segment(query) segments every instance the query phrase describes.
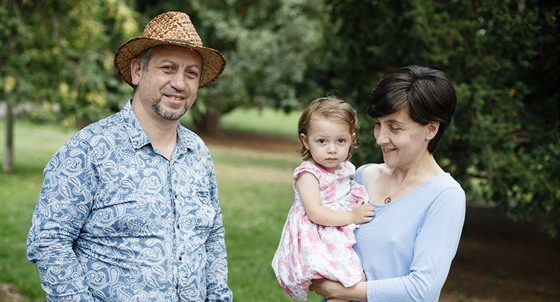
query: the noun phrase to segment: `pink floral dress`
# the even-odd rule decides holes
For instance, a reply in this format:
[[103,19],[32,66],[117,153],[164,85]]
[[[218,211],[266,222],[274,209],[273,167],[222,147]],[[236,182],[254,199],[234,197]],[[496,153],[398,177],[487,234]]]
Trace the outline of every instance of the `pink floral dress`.
[[337,171],[329,171],[309,161],[304,161],[294,172],[294,202],[288,214],[279,245],[272,262],[272,266],[278,281],[284,290],[296,301],[307,301],[307,293],[312,279],[325,278],[341,282],[345,286],[353,286],[361,280],[362,270],[358,257],[352,248],[355,242],[355,237],[353,232],[357,225],[353,224],[339,227],[332,227],[317,225],[310,221],[306,215],[299,193],[295,189],[295,183],[299,174],[303,172],[309,172],[316,176],[319,182],[322,205],[330,209],[340,211],[351,211],[358,201],[363,200],[367,201],[367,194],[365,188],[351,179],[355,171],[354,165],[349,162],[343,162]]

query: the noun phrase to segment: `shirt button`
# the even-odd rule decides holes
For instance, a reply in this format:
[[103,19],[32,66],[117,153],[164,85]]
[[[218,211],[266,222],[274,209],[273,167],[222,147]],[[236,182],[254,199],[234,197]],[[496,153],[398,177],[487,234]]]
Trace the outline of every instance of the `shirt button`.
[[178,229],[180,229],[180,225],[178,223],[176,227]]
[[180,261],[182,261],[182,256],[179,256],[178,259]]

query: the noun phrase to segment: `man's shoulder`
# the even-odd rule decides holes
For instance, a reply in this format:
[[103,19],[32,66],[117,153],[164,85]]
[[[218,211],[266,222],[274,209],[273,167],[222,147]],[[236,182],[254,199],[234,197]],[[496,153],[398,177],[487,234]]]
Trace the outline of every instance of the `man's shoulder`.
[[181,124],[180,123],[177,129],[180,140],[181,141],[189,148],[194,149],[208,149],[206,144],[202,138],[195,132],[189,129]]
[[91,144],[101,138],[107,138],[119,136],[124,134],[125,126],[122,121],[120,117],[118,112],[90,124],[79,130],[69,141],[80,141]]

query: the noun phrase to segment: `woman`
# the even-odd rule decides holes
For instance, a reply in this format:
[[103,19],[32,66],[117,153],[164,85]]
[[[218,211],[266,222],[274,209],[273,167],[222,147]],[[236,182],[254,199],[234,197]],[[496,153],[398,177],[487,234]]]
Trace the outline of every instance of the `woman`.
[[361,167],[356,171],[355,180],[365,186],[377,216],[370,223],[365,223],[355,232],[357,242],[355,246],[368,280],[347,289],[339,283],[324,279],[314,281],[310,289],[325,297],[365,301],[437,301],[457,250],[465,215],[465,193],[457,182],[439,166],[433,155],[437,149],[445,130],[449,125],[456,106],[456,95],[449,77],[441,71],[419,66],[408,66],[397,70],[382,80],[373,91],[367,112],[375,121],[374,136],[383,153],[384,164],[369,164]]

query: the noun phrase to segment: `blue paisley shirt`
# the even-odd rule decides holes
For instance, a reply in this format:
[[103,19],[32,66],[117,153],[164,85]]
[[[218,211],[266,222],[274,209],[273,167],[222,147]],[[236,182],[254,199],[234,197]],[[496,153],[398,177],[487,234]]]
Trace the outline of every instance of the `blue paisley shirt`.
[[182,126],[178,126],[178,143],[170,161],[155,149],[136,118],[129,102],[121,111],[81,130],[58,151],[45,168],[43,184],[33,216],[27,244],[28,259],[37,264],[43,288],[49,301],[232,301],[232,293],[227,284],[227,260],[222,219],[213,164],[208,149],[198,136]]

